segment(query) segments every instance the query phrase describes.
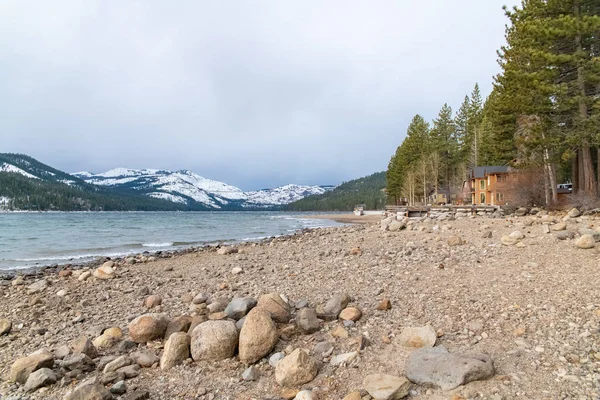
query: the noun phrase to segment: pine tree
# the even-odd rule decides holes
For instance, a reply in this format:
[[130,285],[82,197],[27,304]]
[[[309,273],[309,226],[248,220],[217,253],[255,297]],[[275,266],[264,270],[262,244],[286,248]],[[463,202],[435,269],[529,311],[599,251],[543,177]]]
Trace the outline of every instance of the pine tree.
[[433,127],[431,131],[431,142],[439,160],[441,176],[438,178],[442,182],[442,186],[450,192],[455,173],[456,165],[459,160],[459,146],[456,129],[456,125],[452,115],[453,113],[451,108],[448,104],[444,104],[437,117],[433,123]]

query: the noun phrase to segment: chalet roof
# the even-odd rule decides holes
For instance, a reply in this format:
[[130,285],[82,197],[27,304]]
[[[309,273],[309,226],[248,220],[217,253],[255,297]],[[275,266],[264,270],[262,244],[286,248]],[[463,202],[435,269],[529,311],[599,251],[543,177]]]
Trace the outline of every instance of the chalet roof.
[[486,175],[504,173],[509,173],[509,166],[477,166],[472,169],[471,174],[471,178],[485,178]]

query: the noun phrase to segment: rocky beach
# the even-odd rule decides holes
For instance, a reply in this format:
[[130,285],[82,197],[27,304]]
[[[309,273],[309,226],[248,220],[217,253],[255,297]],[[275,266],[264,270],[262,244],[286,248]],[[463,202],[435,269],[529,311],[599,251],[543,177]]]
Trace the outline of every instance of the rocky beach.
[[81,268],[56,267],[0,280],[0,399],[108,399],[299,399],[453,399],[598,399],[600,395],[600,244],[600,218],[571,209],[568,213],[521,209],[511,215],[439,215],[434,218],[377,217],[355,225],[301,231],[293,235],[224,247],[209,246],[178,253],[142,254],[124,259],[102,260]]

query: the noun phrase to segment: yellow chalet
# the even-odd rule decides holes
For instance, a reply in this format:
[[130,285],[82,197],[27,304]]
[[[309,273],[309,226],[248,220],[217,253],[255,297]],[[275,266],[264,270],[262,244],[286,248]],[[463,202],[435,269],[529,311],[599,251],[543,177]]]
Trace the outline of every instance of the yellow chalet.
[[509,179],[510,171],[509,166],[479,166],[472,169],[470,174],[471,198],[472,204],[477,205],[508,205],[508,193],[510,189]]

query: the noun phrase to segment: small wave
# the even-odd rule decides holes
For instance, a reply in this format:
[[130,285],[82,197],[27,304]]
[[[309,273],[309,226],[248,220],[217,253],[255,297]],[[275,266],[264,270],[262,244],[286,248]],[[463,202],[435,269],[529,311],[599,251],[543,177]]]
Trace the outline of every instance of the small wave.
[[270,236],[260,236],[256,237],[251,237],[240,239],[242,241],[256,241],[265,239],[269,237]]
[[165,242],[161,243],[143,243],[142,246],[145,247],[167,247],[172,246],[175,244],[172,242]]

